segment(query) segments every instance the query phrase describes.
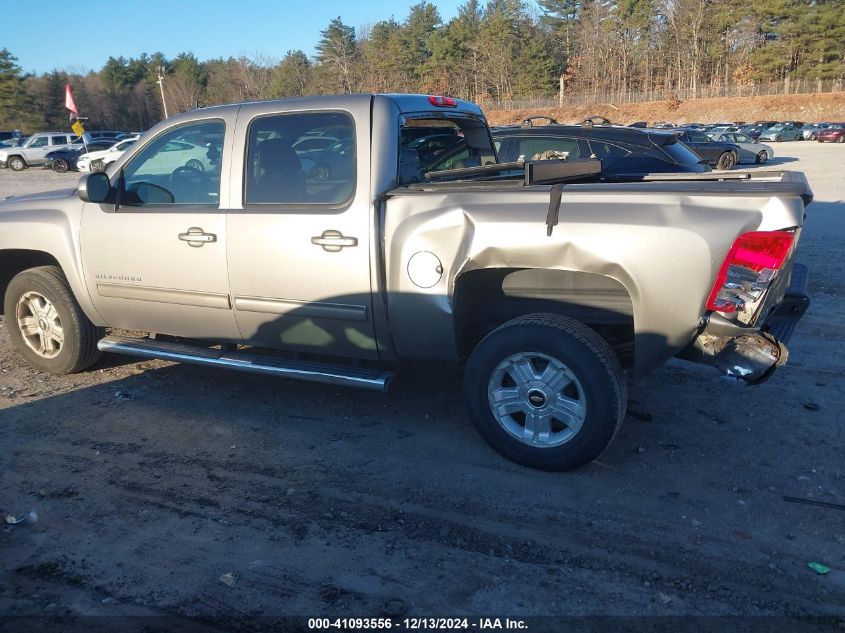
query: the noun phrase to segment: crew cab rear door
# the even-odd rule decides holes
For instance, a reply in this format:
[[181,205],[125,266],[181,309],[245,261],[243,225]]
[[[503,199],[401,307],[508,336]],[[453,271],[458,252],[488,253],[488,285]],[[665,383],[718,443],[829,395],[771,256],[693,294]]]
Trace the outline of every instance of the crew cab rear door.
[[[370,275],[370,251],[372,206],[370,190],[370,101],[350,99],[348,109],[285,110],[284,105],[250,104],[242,106],[237,121],[228,223],[228,270],[235,315],[245,342],[260,346],[329,355],[376,359],[378,355],[373,326]],[[308,142],[319,138],[332,138],[332,143]]]

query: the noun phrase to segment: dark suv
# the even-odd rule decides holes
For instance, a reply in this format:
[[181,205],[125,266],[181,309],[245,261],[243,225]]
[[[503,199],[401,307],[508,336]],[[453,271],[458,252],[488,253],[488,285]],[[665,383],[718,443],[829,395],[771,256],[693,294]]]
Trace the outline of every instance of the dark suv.
[[588,118],[583,125],[561,125],[552,119],[550,125],[534,126],[533,121],[539,117],[534,117],[525,120],[521,126],[505,126],[494,128],[492,132],[497,148],[499,163],[527,160],[545,152],[566,153],[567,158],[573,159],[594,157],[602,160],[602,178],[628,176],[636,177],[650,173],[707,172],[711,169],[702,159],[682,143],[672,131],[645,130],[637,128],[593,124]]

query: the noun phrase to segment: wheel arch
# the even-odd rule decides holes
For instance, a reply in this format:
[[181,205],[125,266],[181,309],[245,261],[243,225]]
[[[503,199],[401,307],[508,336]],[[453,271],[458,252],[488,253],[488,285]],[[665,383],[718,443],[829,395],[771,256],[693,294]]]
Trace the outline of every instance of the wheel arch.
[[495,268],[471,270],[460,275],[455,281],[453,300],[455,335],[458,353],[466,357],[484,337],[500,325],[514,318],[534,313],[548,313],[572,318],[590,327],[607,341],[625,368],[634,365],[635,340],[633,300],[624,285],[611,277],[595,273],[554,269],[526,268]]
[[[23,249],[6,249],[0,251],[0,298],[4,297],[9,283],[16,275],[28,269],[43,266],[55,266],[61,268],[59,261],[52,255],[44,251]],[[0,314],[3,314],[3,303],[0,299]]]

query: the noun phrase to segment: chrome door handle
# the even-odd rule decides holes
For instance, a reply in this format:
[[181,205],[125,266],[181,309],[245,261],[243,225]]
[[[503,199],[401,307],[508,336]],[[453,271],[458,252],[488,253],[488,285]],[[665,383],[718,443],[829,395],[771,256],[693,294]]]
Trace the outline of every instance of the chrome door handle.
[[187,232],[178,234],[178,238],[179,240],[188,242],[189,246],[194,247],[200,247],[207,243],[212,243],[217,241],[217,237],[216,234],[203,232],[205,231],[199,227],[192,227],[187,230]]
[[315,236],[311,237],[311,243],[315,245],[320,245],[326,252],[337,252],[346,247],[354,247],[358,245],[358,241],[356,237],[348,237],[343,235],[340,231],[332,230],[326,230],[319,236]]

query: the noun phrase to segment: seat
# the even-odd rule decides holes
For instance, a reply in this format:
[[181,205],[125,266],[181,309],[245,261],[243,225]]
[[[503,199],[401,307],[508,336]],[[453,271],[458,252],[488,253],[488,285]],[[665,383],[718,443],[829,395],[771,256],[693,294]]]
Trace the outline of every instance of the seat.
[[290,203],[305,202],[307,196],[305,174],[299,159],[288,140],[281,138],[263,140],[258,146],[256,151],[257,177],[253,190],[247,192],[247,203]]

